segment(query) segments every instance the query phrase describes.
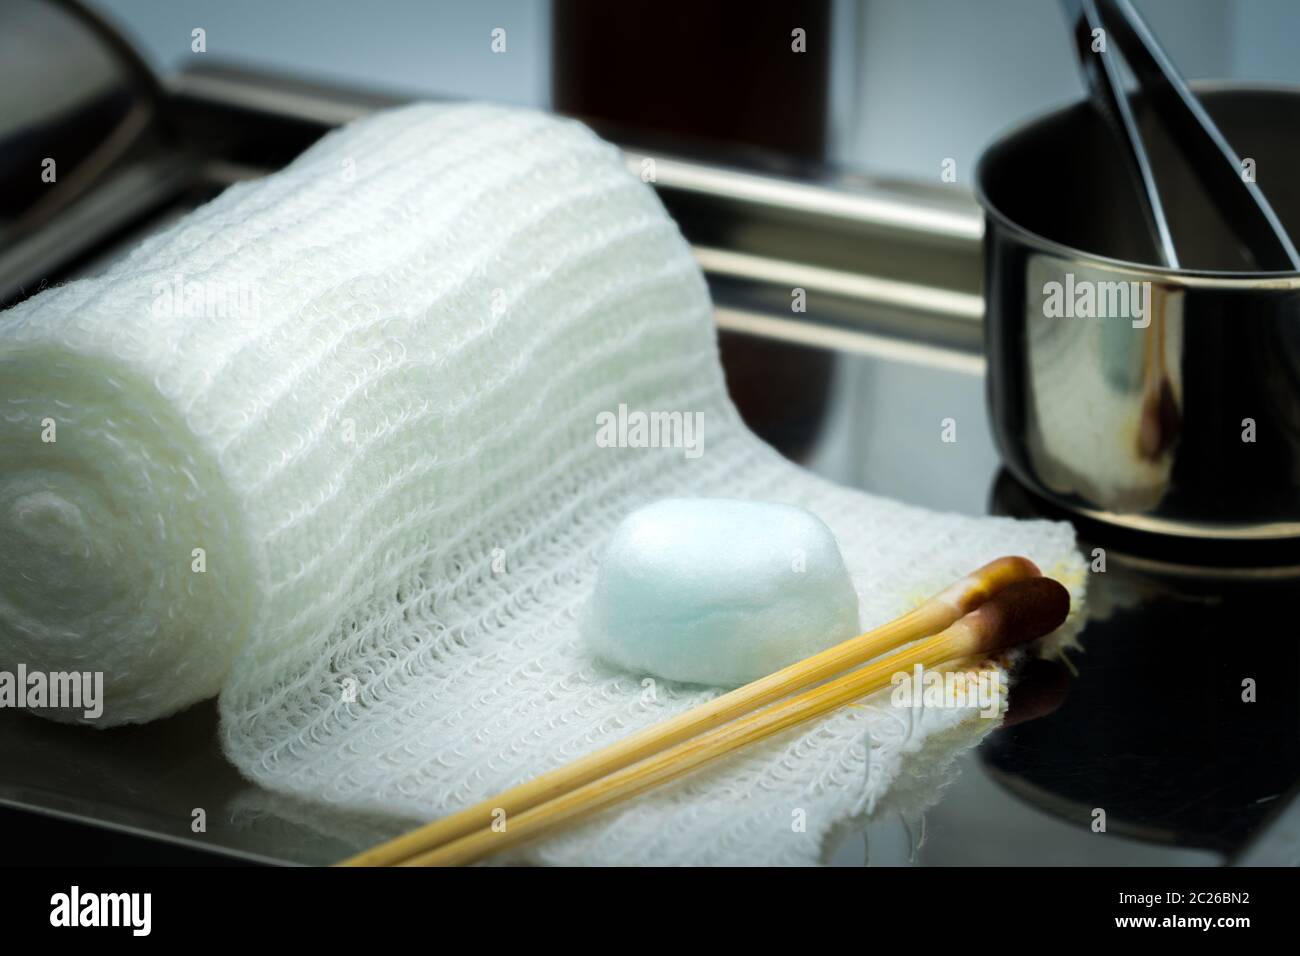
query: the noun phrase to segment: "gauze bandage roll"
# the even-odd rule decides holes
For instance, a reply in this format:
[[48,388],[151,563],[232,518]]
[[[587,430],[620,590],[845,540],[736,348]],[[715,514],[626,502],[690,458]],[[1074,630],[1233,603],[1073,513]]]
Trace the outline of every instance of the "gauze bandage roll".
[[[104,725],[157,718],[218,692],[261,603],[260,572],[239,501],[178,410],[160,396],[153,382],[106,350],[101,358],[50,342],[0,348],[0,631],[0,662],[48,673],[102,671],[104,675]],[[77,719],[82,709],[46,711],[54,718]],[[221,565],[202,574],[208,553]]]
[[[790,465],[744,430],[724,391],[705,283],[675,225],[615,151],[577,124],[526,111],[475,105],[417,105],[365,119],[325,138],[281,173],[227,192],[144,245],[102,277],[46,291],[0,316],[0,667],[104,670],[104,725],[160,717],[219,691],[225,749],[237,767],[270,790],[411,821],[432,818],[499,791],[702,701],[712,694],[603,664],[582,645],[577,619],[594,586],[598,557],[616,524],[637,506],[662,497],[722,497],[787,502],[812,510],[834,533],[858,594],[863,627],[879,624],[996,555],[1021,552],[1082,591],[1068,526],[940,516],[831,486]],[[810,725],[520,852],[540,862],[795,863],[814,861],[837,821],[930,792],[950,758],[994,724],[965,709],[892,710],[884,700]],[[691,443],[633,428],[602,432],[600,423],[653,412],[692,416]]]

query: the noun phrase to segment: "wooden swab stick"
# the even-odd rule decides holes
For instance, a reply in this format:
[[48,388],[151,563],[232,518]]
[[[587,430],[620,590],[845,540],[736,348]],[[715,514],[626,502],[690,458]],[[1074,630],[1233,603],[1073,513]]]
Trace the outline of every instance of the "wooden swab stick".
[[945,629],[1010,583],[1040,576],[1039,568],[1025,557],[1007,556],[992,561],[895,620],[628,737],[565,766],[539,776],[502,793],[370,849],[338,864],[344,866],[386,866],[436,845],[448,843],[488,825],[502,813],[510,817],[774,701],[825,680],[899,646]]
[[400,866],[448,866],[472,863],[489,854],[529,840],[577,818],[583,818],[685,774],[742,747],[818,717],[889,685],[895,672],[908,672],[917,664],[930,668],[955,658],[991,654],[1034,639],[1054,630],[1067,618],[1070,601],[1067,590],[1050,578],[1038,578],[1012,583],[975,610],[939,634],[791,698],[783,700],[506,819],[506,828],[497,832],[488,825],[463,838],[422,852],[400,862]]

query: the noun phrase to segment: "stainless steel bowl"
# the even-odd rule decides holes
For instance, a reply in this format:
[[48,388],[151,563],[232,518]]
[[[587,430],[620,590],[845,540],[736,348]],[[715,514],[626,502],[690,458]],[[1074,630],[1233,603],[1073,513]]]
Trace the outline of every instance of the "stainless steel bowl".
[[[1242,253],[1213,209],[1202,201],[1193,176],[1138,104],[1182,259],[1192,267],[1172,271],[1152,264],[1137,194],[1106,130],[1087,104],[1081,103],[1032,121],[999,139],[985,152],[977,172],[977,193],[985,211],[985,326],[991,423],[1004,460],[1018,479],[1053,502],[1094,519],[1152,533],[1209,539],[1300,539],[1300,274],[1234,271]],[[1300,90],[1221,84],[1197,86],[1204,105],[1242,156],[1254,161],[1253,173],[1291,235],[1300,234]]]

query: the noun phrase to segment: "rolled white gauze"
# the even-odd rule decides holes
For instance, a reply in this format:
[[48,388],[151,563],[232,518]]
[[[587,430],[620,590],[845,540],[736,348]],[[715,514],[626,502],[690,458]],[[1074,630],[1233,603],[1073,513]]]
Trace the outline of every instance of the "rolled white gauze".
[[[226,727],[235,750],[256,743],[258,759],[272,762],[298,745],[291,736],[321,718],[320,701],[342,698],[391,667],[397,651],[430,653],[429,639],[463,641],[470,571],[501,546],[517,569],[544,507],[560,529],[569,522],[575,490],[594,470],[571,452],[591,443],[593,416],[618,398],[641,403],[667,385],[685,397],[714,385],[701,279],[655,196],[627,174],[615,150],[575,123],[505,107],[420,105],[369,118],[319,144],[278,176],[237,186],[138,248],[103,277],[49,290],[0,315],[0,665],[23,662],[31,669],[104,671],[104,726],[155,719],[225,690]],[[242,678],[226,679],[242,649]],[[571,555],[553,552],[557,572]],[[267,708],[283,708],[272,728]]]
[[[107,352],[98,357],[52,342],[0,344],[0,665],[24,664],[39,672],[103,672],[104,708],[98,727],[155,718],[217,694],[261,604],[266,562],[250,538],[246,510],[179,411],[159,395],[154,383]],[[43,711],[54,719],[79,720],[81,709]]]
[[[246,776],[282,794],[416,822],[444,815],[710,698],[715,691],[662,683],[650,700],[637,677],[592,658],[577,625],[610,534],[626,514],[656,498],[694,496],[780,501],[808,509],[833,529],[858,590],[863,626],[876,626],[1001,553],[1024,553],[1046,570],[1081,575],[1069,525],[940,515],[833,486],[791,465],[746,430],[725,393],[706,283],[675,225],[616,150],[578,124],[530,111],[475,104],[420,104],[368,117],[324,138],[275,176],[236,185],[138,248],[102,276],[50,289],[0,314],[0,670],[104,670],[104,726],[162,716],[219,691],[224,751]],[[993,726],[971,711],[852,708],[692,777],[688,786],[657,789],[596,822],[520,851],[547,863],[809,863],[836,821],[873,808],[895,790],[925,799],[954,753]],[[702,422],[691,446],[622,436],[612,445],[599,441],[600,422],[621,407]],[[790,806],[807,809],[807,832],[790,833]]]
[[665,499],[635,510],[616,527],[604,552],[583,629],[589,647],[601,657],[634,672],[690,683],[733,686],[749,682],[858,634],[858,598],[833,535],[822,521],[803,508],[780,504],[722,499]]

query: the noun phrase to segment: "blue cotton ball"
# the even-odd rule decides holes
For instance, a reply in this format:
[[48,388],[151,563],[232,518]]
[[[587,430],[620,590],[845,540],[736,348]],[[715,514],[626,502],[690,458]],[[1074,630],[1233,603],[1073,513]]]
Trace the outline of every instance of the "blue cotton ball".
[[731,686],[749,682],[858,634],[858,599],[833,534],[819,518],[803,508],[780,504],[723,499],[664,499],[630,513],[615,529],[607,545],[583,623],[583,636],[594,655],[631,671],[683,682]]

